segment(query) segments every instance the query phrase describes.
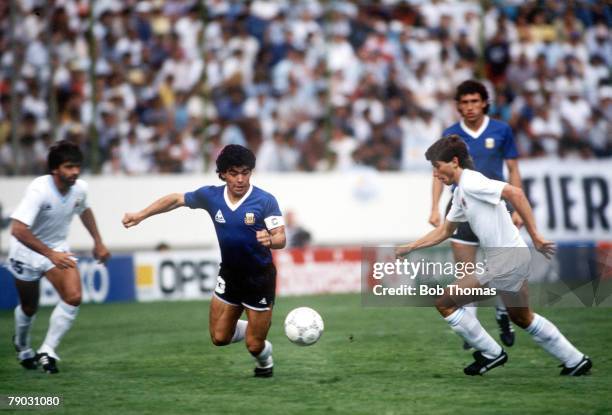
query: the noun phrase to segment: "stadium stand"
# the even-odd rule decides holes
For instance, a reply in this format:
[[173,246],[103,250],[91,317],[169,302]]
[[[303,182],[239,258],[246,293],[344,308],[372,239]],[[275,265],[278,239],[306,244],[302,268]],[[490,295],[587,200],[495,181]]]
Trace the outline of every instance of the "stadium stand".
[[523,157],[564,157],[597,158],[612,156],[612,39],[612,7],[604,2],[494,1],[484,8],[478,1],[348,1],[230,0],[182,1],[56,0],[51,7],[39,0],[0,3],[0,175],[44,173],[46,148],[54,141],[67,138],[79,143],[89,156],[87,169],[105,174],[186,173],[211,172],[218,151],[228,143],[246,144],[258,154],[260,171],[334,171],[364,168],[382,170],[421,170],[428,167],[422,160],[423,150],[457,117],[453,100],[454,86],[472,76],[486,79],[492,94],[491,114],[512,124]]

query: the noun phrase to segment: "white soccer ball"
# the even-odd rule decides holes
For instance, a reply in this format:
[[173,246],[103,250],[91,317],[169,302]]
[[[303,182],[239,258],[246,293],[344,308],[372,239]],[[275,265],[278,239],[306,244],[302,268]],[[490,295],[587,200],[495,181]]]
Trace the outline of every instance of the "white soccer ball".
[[308,346],[317,342],[321,336],[324,330],[324,324],[320,315],[313,309],[306,307],[301,307],[293,310],[288,314],[285,320],[285,333],[287,337],[292,343],[303,346]]

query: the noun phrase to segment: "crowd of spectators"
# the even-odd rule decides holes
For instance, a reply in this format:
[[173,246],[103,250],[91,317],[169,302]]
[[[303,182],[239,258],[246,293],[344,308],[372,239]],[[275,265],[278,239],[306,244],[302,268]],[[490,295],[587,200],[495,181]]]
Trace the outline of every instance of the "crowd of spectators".
[[[484,79],[492,95],[490,115],[508,122],[513,127],[522,157],[612,157],[612,38],[612,7],[601,1],[440,1],[205,0],[128,1],[115,0],[19,0],[11,20],[10,2],[0,2],[0,174],[43,174],[49,144],[62,138],[77,141],[88,155],[86,169],[98,159],[102,174],[193,173],[214,171],[214,161],[221,148],[228,143],[246,144],[258,154],[258,171],[333,171],[368,168],[384,171],[428,168],[422,153],[458,117],[453,99],[455,86],[468,78]],[[14,130],[17,138],[17,154],[11,138]]]

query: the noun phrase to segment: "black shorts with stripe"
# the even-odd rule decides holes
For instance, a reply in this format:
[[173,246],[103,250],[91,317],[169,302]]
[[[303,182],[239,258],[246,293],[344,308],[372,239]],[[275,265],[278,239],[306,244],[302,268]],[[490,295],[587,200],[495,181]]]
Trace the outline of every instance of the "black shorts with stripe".
[[222,263],[214,292],[214,295],[224,302],[233,305],[246,307],[258,311],[263,311],[271,309],[275,301],[276,281],[276,268],[273,263],[258,269],[243,269],[229,268]]

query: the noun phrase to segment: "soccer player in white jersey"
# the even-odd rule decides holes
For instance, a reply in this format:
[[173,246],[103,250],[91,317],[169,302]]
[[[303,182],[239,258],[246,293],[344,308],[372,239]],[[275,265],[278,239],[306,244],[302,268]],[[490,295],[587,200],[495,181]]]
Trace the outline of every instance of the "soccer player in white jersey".
[[[111,257],[99,234],[93,213],[87,202],[87,184],[79,178],[83,156],[77,145],[67,141],[60,141],[51,147],[48,156],[48,174],[34,179],[27,188],[25,196],[11,216],[12,226],[9,253],[9,270],[13,274],[20,301],[15,310],[15,335],[13,340],[21,365],[28,369],[36,369],[39,365],[47,373],[58,373],[56,361],[59,360],[56,350],[62,338],[69,330],[77,316],[81,299],[81,282],[76,260],[70,250],[66,241],[70,224],[74,214],[79,215],[82,222],[94,240],[93,256],[102,263]],[[36,353],[32,350],[30,332],[38,308],[40,278],[46,277],[58,292],[60,300],[52,312],[46,337]]]
[[[579,376],[588,372],[592,366],[592,361],[573,346],[549,320],[535,313],[529,308],[527,279],[529,272],[530,254],[502,199],[508,200],[520,215],[536,249],[549,258],[555,251],[554,244],[543,237],[536,228],[533,213],[526,197],[521,189],[501,181],[490,179],[472,169],[472,164],[465,142],[457,135],[441,138],[426,151],[426,158],[433,164],[435,177],[446,185],[456,184],[452,205],[444,224],[414,242],[398,246],[395,253],[400,257],[412,251],[436,245],[452,236],[459,223],[468,222],[479,239],[487,260],[487,272],[480,275],[472,275],[453,284],[460,288],[476,291],[485,287],[494,288],[508,306],[509,316],[516,325],[526,330],[539,345],[562,362],[561,375]],[[502,347],[488,334],[474,315],[466,311],[464,305],[474,300],[473,296],[456,295],[448,287],[442,296],[436,300],[436,307],[455,332],[476,349],[474,356],[475,361],[463,370],[466,375],[482,374],[506,362],[508,357]]]
[[[443,136],[457,135],[464,140],[474,165],[474,169],[490,179],[504,181],[504,164],[508,171],[508,182],[517,187],[522,187],[518,164],[518,153],[511,127],[505,122],[491,118],[487,115],[489,108],[489,96],[486,87],[480,82],[473,80],[466,80],[457,86],[455,97],[458,112],[461,116],[461,121],[454,124],[444,130]],[[467,222],[461,222],[450,240],[455,262],[475,264],[479,243],[478,239]],[[500,339],[504,345],[510,347],[514,344],[515,336],[504,303],[497,297],[496,320],[500,330]],[[439,207],[439,201],[442,193],[443,187],[439,180],[432,178],[432,208],[429,222],[436,227],[441,225]],[[466,306],[466,311],[476,314],[478,304],[474,303]],[[521,219],[517,212],[513,212],[512,217],[513,221],[517,226],[521,226]],[[470,349],[469,345],[464,342],[464,349]],[[450,209],[450,202],[447,209]]]
[[[122,222],[126,228],[133,227],[148,217],[184,206],[205,210],[213,220],[221,252],[221,265],[209,312],[209,333],[214,346],[222,346],[245,340],[247,349],[255,359],[256,365],[254,372],[256,377],[273,377],[272,344],[266,339],[271,324],[272,310],[275,298],[276,269],[272,261],[271,249],[283,249],[286,243],[284,221],[277,202],[273,195],[249,183],[256,161],[254,154],[248,149],[239,145],[227,145],[221,152],[216,161],[218,177],[227,183],[223,186],[204,186],[192,192],[171,194],[161,198],[146,208],[136,213],[126,213]],[[247,321],[239,319],[246,310]]]

